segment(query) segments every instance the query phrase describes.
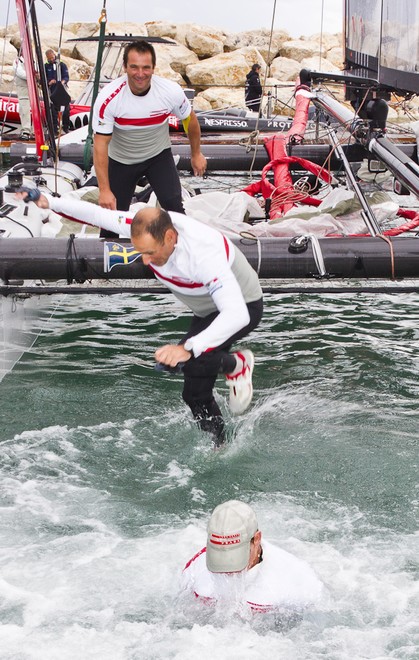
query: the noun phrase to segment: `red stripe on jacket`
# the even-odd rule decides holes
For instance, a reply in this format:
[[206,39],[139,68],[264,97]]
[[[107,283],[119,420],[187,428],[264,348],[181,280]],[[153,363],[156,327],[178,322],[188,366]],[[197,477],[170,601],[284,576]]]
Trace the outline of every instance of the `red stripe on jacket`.
[[183,570],[183,571],[187,569],[199,556],[205,552],[206,552],[206,547],[204,547],[193,556],[186,564]]
[[150,269],[161,279],[166,281],[176,286],[190,289],[195,288],[203,287],[204,285],[203,283],[199,283],[191,282],[190,283],[178,281],[169,277],[166,277],[160,274],[159,271],[150,264],[148,264]]
[[127,84],[127,80],[121,83],[121,85],[108,97],[107,97],[100,107],[99,112],[99,116],[102,120],[104,117],[104,113],[107,106],[120,92],[125,86]]
[[[148,264],[151,270],[156,273],[158,277],[176,286],[181,287],[192,289],[193,288],[198,288],[204,286],[204,283],[189,282],[191,283],[181,282],[168,277],[161,275],[157,269],[152,266],[152,264]],[[223,236],[224,243],[226,254],[227,260],[228,262],[230,250],[228,242],[225,236]],[[212,350],[211,348],[206,350]]]
[[121,126],[150,126],[159,124],[163,124],[170,115],[167,113],[156,115],[157,116],[142,118],[131,118],[115,117],[115,123]]

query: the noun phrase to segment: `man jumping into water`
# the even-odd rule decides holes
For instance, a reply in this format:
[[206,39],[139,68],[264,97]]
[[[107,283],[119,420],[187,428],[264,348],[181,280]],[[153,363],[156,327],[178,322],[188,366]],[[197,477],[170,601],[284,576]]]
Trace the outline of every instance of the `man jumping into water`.
[[[216,230],[192,218],[178,213],[150,207],[134,213],[106,209],[84,201],[41,195],[35,203],[42,208],[49,208],[70,218],[117,233],[123,237],[130,237],[134,248],[141,253],[144,264],[149,266],[157,278],[191,309],[193,317],[188,331],[178,344],[161,346],[155,353],[156,360],[170,369],[182,364],[184,381],[183,396],[200,428],[212,434],[215,445],[219,446],[225,442],[225,424],[219,407],[214,397],[213,390],[218,373],[225,374],[230,390],[229,405],[233,414],[242,414],[250,404],[253,392],[252,381],[254,358],[250,350],[230,352],[233,343],[249,334],[260,323],[263,307],[262,290],[256,273],[240,250],[226,237]],[[16,195],[26,199],[26,191]]]

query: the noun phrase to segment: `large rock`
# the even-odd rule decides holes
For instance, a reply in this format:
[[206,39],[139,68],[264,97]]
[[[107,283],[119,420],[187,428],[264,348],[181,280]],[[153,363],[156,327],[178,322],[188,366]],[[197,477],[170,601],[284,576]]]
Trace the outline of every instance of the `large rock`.
[[87,81],[92,73],[92,68],[84,62],[79,60],[73,60],[67,58],[65,61],[68,67],[69,71],[70,80]]
[[[17,56],[18,52],[16,48],[6,39],[0,39],[0,46],[2,57],[2,62],[6,65],[12,65]],[[3,74],[3,69],[2,72]]]
[[99,23],[91,22],[87,23],[76,22],[78,23],[70,23],[64,24],[64,29],[69,32],[73,33],[73,36],[79,38],[84,38],[89,37],[94,35],[98,32],[100,28]]
[[[127,41],[134,41],[136,37],[147,37],[148,33],[147,28],[145,23],[122,22],[122,23],[113,22],[109,22],[106,26],[106,34],[111,35],[128,36]],[[99,25],[96,32],[99,32]]]
[[86,81],[84,80],[76,81],[78,80],[72,80],[69,84],[69,92],[73,103],[77,103],[82,94],[85,92],[86,86]]
[[280,56],[274,59],[270,67],[270,74],[274,77],[281,81],[296,80],[302,67],[300,62],[296,60],[291,59]]
[[20,33],[18,24],[16,23],[17,24],[12,24],[6,27],[1,27],[0,25],[0,39],[4,39],[7,41],[11,41],[11,38],[18,35],[20,40]]
[[232,87],[237,86],[244,86],[246,75],[254,62],[261,62],[263,76],[265,67],[260,54],[255,48],[247,47],[228,53],[223,53],[197,63],[186,67],[186,75],[191,84],[199,87],[218,86],[223,85]]
[[[219,47],[217,43],[212,43],[212,40],[223,42],[225,38],[225,32],[217,28],[203,26],[193,23],[174,23],[163,21],[152,21],[145,24],[147,28],[149,36],[161,37],[175,40],[178,43],[188,47],[188,42],[196,44],[197,51],[189,46],[199,57],[208,57],[221,51],[215,49]],[[199,35],[202,35],[202,40],[207,45],[203,46],[199,41]],[[198,53],[202,51],[202,56]]]
[[[60,42],[60,25],[58,24],[52,24],[40,26],[40,37],[44,59],[46,62],[45,51],[51,49],[57,53]],[[72,54],[74,47],[72,43],[67,41],[70,39],[74,39],[76,35],[72,32],[67,30],[62,30],[60,52],[62,56],[72,57]]]
[[299,61],[300,62],[305,58],[311,57],[319,53],[319,43],[316,41],[310,41],[293,40],[283,43],[281,50],[280,55],[284,57]]
[[[109,49],[105,49],[103,56],[103,60],[102,73],[103,77],[115,78],[121,74],[122,66],[122,53],[118,44],[113,44]],[[80,42],[74,44],[70,57],[81,61],[92,67],[96,65],[97,54],[98,52],[97,43],[93,42]]]
[[194,97],[193,102],[193,109],[196,111],[207,111],[212,109],[211,103],[202,95],[204,93],[199,93]]
[[[203,99],[209,103],[211,109],[216,110],[231,107],[246,109],[244,97],[244,89],[230,89],[223,87],[210,87],[197,95],[196,99]],[[196,104],[195,99],[194,100],[194,109],[200,109]]]
[[219,38],[202,30],[199,31],[195,30],[186,35],[186,46],[196,54],[201,59],[213,57],[213,56],[223,52],[224,48],[223,41]]
[[341,46],[332,48],[327,51],[327,60],[339,69],[342,70],[343,68],[344,57],[342,47]]
[[199,61],[197,55],[181,44],[174,43],[172,44],[154,44],[156,55],[157,64],[159,64],[161,59],[162,59],[169,63],[170,67],[176,72],[182,76],[184,76],[186,72],[186,67],[191,64],[195,64]]
[[319,45],[322,44],[322,52],[328,51],[333,48],[339,47],[339,45],[342,50],[342,36],[338,34],[319,33],[308,36],[301,36],[299,40],[304,41],[315,42]]
[[177,28],[176,24],[165,21],[154,21],[150,22],[146,22],[145,26],[147,30],[148,36],[172,39],[176,39]]
[[[196,43],[195,35],[201,35],[205,38],[212,39],[223,43],[225,39],[225,32],[217,28],[209,26],[203,26],[193,23],[185,23],[181,24],[178,24],[175,39],[176,41],[183,44],[188,47],[188,41],[191,40]],[[209,57],[204,55],[201,57]]]
[[340,69],[327,59],[316,56],[304,58],[301,62],[301,68],[305,68],[313,71],[333,73],[339,73]]
[[7,94],[15,91],[14,87],[15,73],[11,64],[4,66],[1,73],[0,86],[0,91]]
[[96,62],[97,52],[97,44],[93,42],[81,42],[73,44],[73,49],[71,55],[74,59],[80,60],[91,66],[94,66]]
[[80,95],[83,91],[92,72],[92,67],[88,65],[83,61],[66,58],[62,60],[68,65],[70,83],[69,81],[68,89],[73,102],[77,100]]
[[227,35],[224,45],[224,51],[229,52],[246,47],[252,47],[257,48],[266,63],[271,63],[279,53],[284,43],[290,39],[289,34],[281,30],[274,30],[272,34],[272,42],[270,39],[271,35],[270,30],[264,29],[260,29],[232,34]]
[[158,75],[169,80],[179,83],[180,85],[184,85],[185,82],[181,74],[174,70],[171,66],[169,60],[164,59],[162,56],[157,59],[155,70],[156,75]]

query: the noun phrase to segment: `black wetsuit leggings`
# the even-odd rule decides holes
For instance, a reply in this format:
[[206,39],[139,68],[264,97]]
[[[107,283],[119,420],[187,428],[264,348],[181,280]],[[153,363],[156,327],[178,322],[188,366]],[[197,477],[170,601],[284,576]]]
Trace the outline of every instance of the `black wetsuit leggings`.
[[[169,147],[156,156],[140,163],[127,165],[109,158],[109,180],[111,189],[116,199],[116,209],[128,211],[138,182],[144,175],[155,193],[161,207],[166,210],[184,213],[180,180],[173,158],[172,152]],[[114,238],[119,235],[106,230],[101,229],[100,237],[109,237]]]
[[[61,122],[62,120],[62,127],[64,131],[70,131],[70,106],[68,103],[65,107],[62,113]],[[56,106],[51,102],[52,121],[53,121],[54,132],[57,132],[59,127],[58,123],[59,113],[61,109],[61,106]]]
[[[263,310],[263,298],[247,304],[250,317],[249,324],[233,335],[225,342],[214,350],[202,354],[197,358],[193,357],[185,363],[183,370],[184,376],[184,385],[182,395],[184,400],[191,409],[193,415],[201,429],[213,434],[215,445],[221,445],[225,439],[225,426],[220,409],[214,398],[213,389],[218,373],[226,374],[232,372],[236,365],[235,357],[229,352],[233,343],[250,333],[260,322]],[[184,343],[188,338],[197,334],[209,326],[219,313],[217,312],[203,318],[194,316],[188,333],[183,337],[180,343]]]

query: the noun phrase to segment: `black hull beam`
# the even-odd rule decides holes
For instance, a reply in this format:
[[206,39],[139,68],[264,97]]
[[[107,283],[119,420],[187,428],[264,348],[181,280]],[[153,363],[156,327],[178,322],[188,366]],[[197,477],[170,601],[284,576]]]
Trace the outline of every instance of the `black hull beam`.
[[[295,239],[281,238],[243,238],[234,240],[262,279],[294,279],[317,278],[321,279],[346,278],[359,279],[384,278],[393,280],[407,278],[412,279],[419,278],[419,237],[397,237],[387,240],[379,237],[307,239],[297,242],[297,251],[295,251]],[[0,239],[0,277],[5,285],[29,279],[76,282],[99,279],[153,279],[152,273],[139,259],[128,265],[117,265],[107,272],[104,254],[104,241],[99,239],[50,239],[46,238],[22,239]],[[130,245],[128,241],[120,239],[118,243]]]
[[[240,171],[247,172],[252,167],[253,171],[262,170],[269,160],[265,147],[260,143],[256,148],[256,155],[254,163],[254,146],[247,152],[246,147],[236,144],[209,144],[203,143],[202,150],[208,161],[208,171]],[[333,148],[329,145],[309,144],[305,143],[298,145],[292,145],[288,147],[289,155],[305,158],[320,165],[324,164]],[[83,168],[84,145],[74,143],[60,147],[60,159],[77,165]],[[172,144],[172,153],[180,158],[177,169],[184,171],[190,171],[190,147],[186,144]],[[360,162],[365,158],[372,158],[368,150],[360,144],[342,145],[349,162]],[[10,156],[12,165],[22,162],[27,150],[27,145],[16,143],[12,143],[10,150]],[[413,159],[417,159],[417,148],[414,143],[397,145],[399,149],[408,157]],[[333,152],[330,164],[331,170],[340,170],[341,162]],[[295,169],[299,170],[301,166],[295,165]]]

